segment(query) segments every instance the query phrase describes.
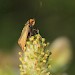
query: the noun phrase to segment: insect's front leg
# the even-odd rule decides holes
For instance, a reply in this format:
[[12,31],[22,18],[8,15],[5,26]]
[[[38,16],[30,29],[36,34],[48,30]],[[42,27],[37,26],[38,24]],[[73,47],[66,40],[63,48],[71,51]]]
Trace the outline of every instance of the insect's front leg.
[[33,29],[32,31],[33,35],[35,35],[39,33],[39,30],[37,29]]

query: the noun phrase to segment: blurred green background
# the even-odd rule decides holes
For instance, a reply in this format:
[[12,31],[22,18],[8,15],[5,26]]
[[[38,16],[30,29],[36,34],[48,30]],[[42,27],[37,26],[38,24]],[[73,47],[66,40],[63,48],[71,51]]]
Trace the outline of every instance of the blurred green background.
[[75,57],[74,59],[75,55],[75,0],[0,0],[0,51],[2,51],[8,53],[8,52],[10,53],[15,50],[13,50],[13,49],[15,45],[16,45],[22,29],[27,20],[31,18],[35,18],[36,22],[36,26],[34,27],[36,27],[40,30],[40,34],[48,40],[46,41],[50,41],[51,42],[56,38],[60,36],[64,36],[68,37],[71,41],[73,48],[73,59],[71,65],[68,70],[69,71],[67,71],[69,75],[75,75]]

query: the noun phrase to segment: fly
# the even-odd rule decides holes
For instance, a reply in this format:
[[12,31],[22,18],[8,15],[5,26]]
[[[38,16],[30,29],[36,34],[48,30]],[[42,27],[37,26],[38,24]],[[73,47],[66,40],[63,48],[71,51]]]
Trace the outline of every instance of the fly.
[[23,29],[20,37],[18,41],[18,43],[22,49],[23,50],[24,50],[24,46],[25,48],[27,38],[38,33],[40,31],[37,29],[33,29],[33,27],[35,24],[35,19],[31,19],[29,20],[28,20]]

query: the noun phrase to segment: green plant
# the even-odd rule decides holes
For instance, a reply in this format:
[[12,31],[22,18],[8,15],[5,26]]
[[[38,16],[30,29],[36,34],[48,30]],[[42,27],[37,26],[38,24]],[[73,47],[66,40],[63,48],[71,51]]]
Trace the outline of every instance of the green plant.
[[19,58],[22,63],[23,64],[19,65],[20,67],[21,75],[51,75],[50,70],[51,66],[49,62],[52,60],[50,60],[50,56],[51,52],[48,50],[46,50],[46,49],[49,44],[50,43],[46,43],[44,38],[42,38],[40,34],[35,34],[37,35],[31,36],[31,37],[27,39],[26,46],[24,47],[24,51],[23,52],[19,52],[20,58]]

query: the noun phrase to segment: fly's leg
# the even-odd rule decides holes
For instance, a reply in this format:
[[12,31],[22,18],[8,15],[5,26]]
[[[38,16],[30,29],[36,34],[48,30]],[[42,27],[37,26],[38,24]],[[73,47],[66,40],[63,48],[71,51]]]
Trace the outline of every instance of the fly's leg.
[[39,30],[37,29],[33,29],[32,31],[32,35],[35,35],[39,33]]

